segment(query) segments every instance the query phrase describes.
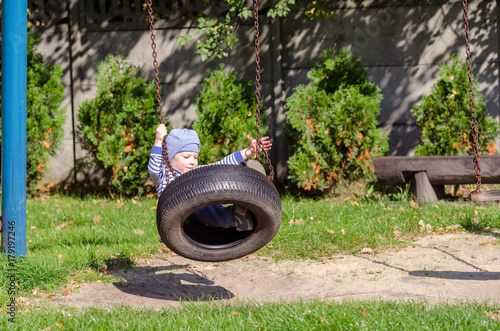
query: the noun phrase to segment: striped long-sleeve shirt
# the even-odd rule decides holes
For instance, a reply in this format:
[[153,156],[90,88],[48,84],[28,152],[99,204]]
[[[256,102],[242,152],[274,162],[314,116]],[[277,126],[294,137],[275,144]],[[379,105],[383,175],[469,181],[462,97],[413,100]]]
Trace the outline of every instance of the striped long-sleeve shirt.
[[[171,171],[166,169],[165,165],[163,163],[163,148],[158,146],[153,146],[150,155],[148,167],[148,171],[154,183],[155,183],[158,197],[159,197],[167,185],[167,177],[170,184],[180,173],[175,170],[176,174],[172,173]],[[209,165],[201,165],[198,167],[208,166],[218,164],[228,164],[237,165],[242,163],[245,161],[241,155],[241,151],[238,151],[225,157],[221,160],[217,162],[213,163]]]

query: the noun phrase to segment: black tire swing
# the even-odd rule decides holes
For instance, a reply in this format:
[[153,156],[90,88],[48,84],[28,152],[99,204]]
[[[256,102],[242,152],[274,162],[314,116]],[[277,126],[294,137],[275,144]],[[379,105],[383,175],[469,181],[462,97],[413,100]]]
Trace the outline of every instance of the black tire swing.
[[[274,171],[267,153],[257,140],[270,169],[270,179],[256,170],[240,165],[218,165],[199,167],[180,176],[166,186],[159,199],[156,216],[157,226],[160,236],[167,247],[179,255],[193,260],[211,262],[226,261],[243,257],[260,249],[272,240],[278,231],[281,223],[282,209],[279,194],[272,183]],[[192,220],[191,214],[201,208],[217,204],[231,204],[246,207],[255,220],[253,230],[249,231],[238,231],[234,228],[224,228],[206,227]],[[256,63],[256,106],[257,138],[261,138],[260,127],[260,77],[258,1],[254,0]],[[162,114],[160,84],[154,30],[154,18],[151,0],[147,0],[153,53],[153,61],[157,94],[158,111],[161,123],[163,123]],[[163,143],[164,161],[167,167],[174,173],[169,160],[165,139]]]
[[479,202],[486,201],[496,201],[500,200],[500,190],[482,191],[480,190],[481,182],[481,173],[478,136],[478,124],[475,112],[473,85],[472,74],[472,70],[471,68],[472,64],[470,48],[469,28],[468,17],[467,0],[462,0],[463,8],[463,12],[466,47],[466,59],[468,66],[469,90],[471,117],[471,132],[474,155],[473,161],[476,174],[476,189],[470,193],[469,197],[471,201],[475,201]]

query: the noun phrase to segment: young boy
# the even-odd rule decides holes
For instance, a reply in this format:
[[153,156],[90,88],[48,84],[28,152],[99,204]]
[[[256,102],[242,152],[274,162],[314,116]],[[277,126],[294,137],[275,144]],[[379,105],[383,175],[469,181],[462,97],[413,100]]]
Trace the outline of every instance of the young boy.
[[[165,124],[160,124],[156,130],[155,141],[150,154],[148,170],[152,179],[156,185],[157,193],[159,198],[167,184],[167,177],[171,183],[178,176],[194,169],[198,166],[198,156],[200,149],[200,143],[198,135],[194,130],[184,129],[173,129],[167,134],[167,130]],[[234,227],[239,231],[251,231],[253,228],[253,222],[246,208],[238,206],[223,207],[221,204],[204,207],[194,213],[189,217],[206,226],[228,228]],[[257,140],[247,135],[249,142],[249,146],[245,149],[236,152],[225,157],[221,160],[212,164],[228,164],[237,165],[243,163],[248,158],[261,150],[258,145]],[[168,156],[172,167],[177,174],[172,173],[163,163],[163,152],[162,143],[166,136]],[[269,150],[272,145],[267,136],[260,139],[263,150]]]

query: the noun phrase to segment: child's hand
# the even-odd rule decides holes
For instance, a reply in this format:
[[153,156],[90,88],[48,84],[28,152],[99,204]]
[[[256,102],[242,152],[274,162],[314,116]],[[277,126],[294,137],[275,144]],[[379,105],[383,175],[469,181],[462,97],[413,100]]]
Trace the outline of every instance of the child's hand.
[[246,159],[260,151],[265,150],[270,150],[272,146],[272,144],[268,136],[263,137],[259,139],[261,146],[259,146],[257,139],[253,139],[250,135],[247,135],[247,139],[249,140],[249,146],[245,149],[241,151],[242,156],[245,160]]
[[156,130],[156,133],[154,146],[162,147],[163,145],[163,141],[167,135],[168,133],[166,126],[163,124],[159,124]]

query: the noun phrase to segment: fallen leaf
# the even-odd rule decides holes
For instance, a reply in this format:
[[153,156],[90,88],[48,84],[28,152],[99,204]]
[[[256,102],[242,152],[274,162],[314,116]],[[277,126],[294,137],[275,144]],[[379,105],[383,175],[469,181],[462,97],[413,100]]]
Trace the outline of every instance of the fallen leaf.
[[404,233],[400,231],[395,230],[394,232],[393,230],[394,237],[397,238],[398,238],[404,235]]
[[39,287],[36,287],[35,289],[31,291],[32,294],[37,295],[39,290]]
[[40,294],[42,298],[48,298],[52,296],[55,296],[55,293],[48,293],[44,292]]
[[68,288],[63,291],[63,295],[67,295],[73,292],[71,288]]
[[67,222],[65,222],[55,227],[55,230],[59,230],[69,225],[69,223]]
[[234,316],[238,315],[239,313],[238,312],[233,310],[232,313]]
[[171,250],[169,249],[165,246],[160,247],[158,250],[161,254],[161,252],[167,252]]
[[141,229],[134,229],[134,231],[133,229],[134,233],[140,236],[144,235],[144,231]]
[[299,225],[304,223],[304,220],[302,219],[298,219],[294,220],[292,218],[289,222],[290,225]]
[[366,247],[367,248],[363,248],[360,252],[362,254],[369,254],[373,253],[373,249]]
[[500,321],[500,311],[497,312],[499,313],[495,313],[491,311],[487,311],[489,312],[486,312],[486,315],[490,316],[493,320],[498,321]]
[[62,322],[58,322],[60,323],[56,323],[56,325],[59,329],[64,330],[65,328],[65,324]]
[[258,256],[254,254],[251,254],[247,256],[247,259],[250,260],[254,260],[258,258]]
[[415,208],[419,207],[418,206],[418,203],[413,200],[411,200],[410,203],[410,207]]
[[334,235],[335,232],[333,230],[327,229],[326,232],[332,235]]
[[93,222],[96,224],[100,222],[101,222],[102,218],[100,215],[95,215],[93,218]]

